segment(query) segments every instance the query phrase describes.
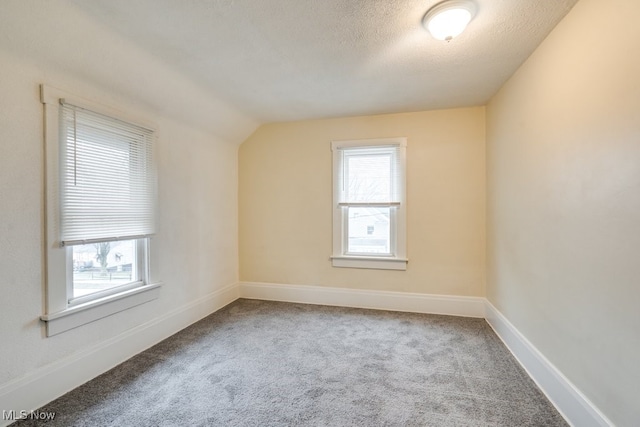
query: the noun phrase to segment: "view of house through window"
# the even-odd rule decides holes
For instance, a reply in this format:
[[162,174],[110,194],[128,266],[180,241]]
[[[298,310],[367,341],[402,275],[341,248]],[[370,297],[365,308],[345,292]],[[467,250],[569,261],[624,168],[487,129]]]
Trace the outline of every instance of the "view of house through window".
[[362,254],[391,254],[390,233],[390,207],[349,207],[348,222],[348,244],[347,253]]
[[[393,207],[386,206],[393,198],[394,187],[393,180],[395,163],[394,158],[394,151],[388,147],[358,147],[344,151],[344,189],[346,202],[344,208],[348,210],[346,226],[347,230],[347,241],[346,254],[392,255],[390,217],[390,211]],[[357,206],[365,203],[368,206]]]
[[97,292],[106,290],[139,280],[137,264],[137,247],[136,240],[105,242],[73,246],[73,299]]

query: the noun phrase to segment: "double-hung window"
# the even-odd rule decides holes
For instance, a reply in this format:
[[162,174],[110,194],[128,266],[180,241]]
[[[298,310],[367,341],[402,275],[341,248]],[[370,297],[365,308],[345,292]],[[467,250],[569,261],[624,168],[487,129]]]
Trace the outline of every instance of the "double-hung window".
[[406,138],[388,138],[350,141],[332,141],[334,180],[333,246],[332,262],[334,267],[343,267],[405,270],[407,265],[406,252],[406,192],[405,188]]
[[135,123],[119,113],[73,98],[54,89],[42,86],[42,101],[45,105],[45,133],[47,205],[47,312],[41,319],[47,322],[47,335],[53,335],[148,301],[157,297],[158,285],[150,283],[149,260],[149,237],[155,233],[156,177],[154,151],[154,130],[149,126]]

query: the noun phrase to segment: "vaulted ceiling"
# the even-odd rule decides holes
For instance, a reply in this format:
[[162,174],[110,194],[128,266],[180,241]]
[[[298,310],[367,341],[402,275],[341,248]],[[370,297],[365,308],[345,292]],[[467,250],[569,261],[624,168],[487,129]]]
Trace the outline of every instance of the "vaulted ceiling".
[[72,0],[76,7],[194,81],[239,110],[261,122],[400,112],[480,105],[485,104],[536,48],[578,0],[475,0],[479,11],[465,33],[450,42],[435,41],[420,25],[424,13],[439,0],[97,0]]
[[[578,0],[475,0],[478,12],[464,33],[450,42],[435,41],[420,23],[426,11],[441,0],[0,0],[0,54],[0,70],[9,69],[15,62],[30,64],[31,74],[27,81],[51,85],[83,97],[100,98],[107,104],[135,103],[157,114],[176,119],[230,142],[239,144],[261,124],[268,122],[404,112],[483,105],[496,93]],[[94,90],[110,96],[93,96]]]

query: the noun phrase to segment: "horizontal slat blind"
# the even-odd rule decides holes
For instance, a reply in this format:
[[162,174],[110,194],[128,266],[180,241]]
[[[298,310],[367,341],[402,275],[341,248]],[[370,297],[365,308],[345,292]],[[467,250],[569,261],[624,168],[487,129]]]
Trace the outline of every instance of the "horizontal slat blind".
[[400,204],[400,179],[401,167],[399,163],[399,146],[374,146],[372,147],[350,147],[338,148],[341,159],[340,181],[341,185],[338,203],[342,206],[396,206]]
[[69,245],[120,239],[129,239],[149,236],[155,232],[156,175],[153,149],[154,131],[63,102],[60,115],[61,149],[60,169],[61,173],[60,236],[62,245]]

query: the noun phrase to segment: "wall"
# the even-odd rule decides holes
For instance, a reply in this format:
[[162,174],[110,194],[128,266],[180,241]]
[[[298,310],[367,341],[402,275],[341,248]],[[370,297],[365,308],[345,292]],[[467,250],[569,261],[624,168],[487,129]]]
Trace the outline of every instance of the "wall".
[[640,425],[638,399],[640,339],[640,298],[638,250],[640,246],[640,73],[640,27],[635,20],[640,14],[640,3],[628,0],[607,1],[581,0],[487,106],[488,230],[488,299],[613,422],[621,426]]
[[[22,379],[109,342],[128,331],[161,318],[176,309],[190,306],[215,292],[238,281],[237,143],[253,131],[254,123],[215,100],[210,101],[195,86],[156,60],[89,19],[64,2],[3,2],[3,12],[0,18],[0,63],[3,67],[0,88],[0,292],[0,401],[7,384],[18,384]],[[159,168],[159,231],[152,241],[152,276],[164,282],[159,299],[50,338],[45,337],[44,325],[38,319],[44,312],[44,258],[43,108],[39,98],[39,86],[42,82],[96,102],[133,111],[157,125]],[[191,94],[195,115],[186,121],[180,112],[182,96]],[[78,33],[83,35],[72,48],[68,45]],[[207,115],[207,121],[200,120],[199,114]]]
[[[339,287],[345,288],[472,296],[484,296],[485,205],[484,122],[484,107],[475,108],[270,124],[262,126],[240,146],[240,276],[242,281]],[[329,258],[332,252],[332,161],[330,143],[334,140],[407,136],[408,271],[392,271],[333,268]]]

